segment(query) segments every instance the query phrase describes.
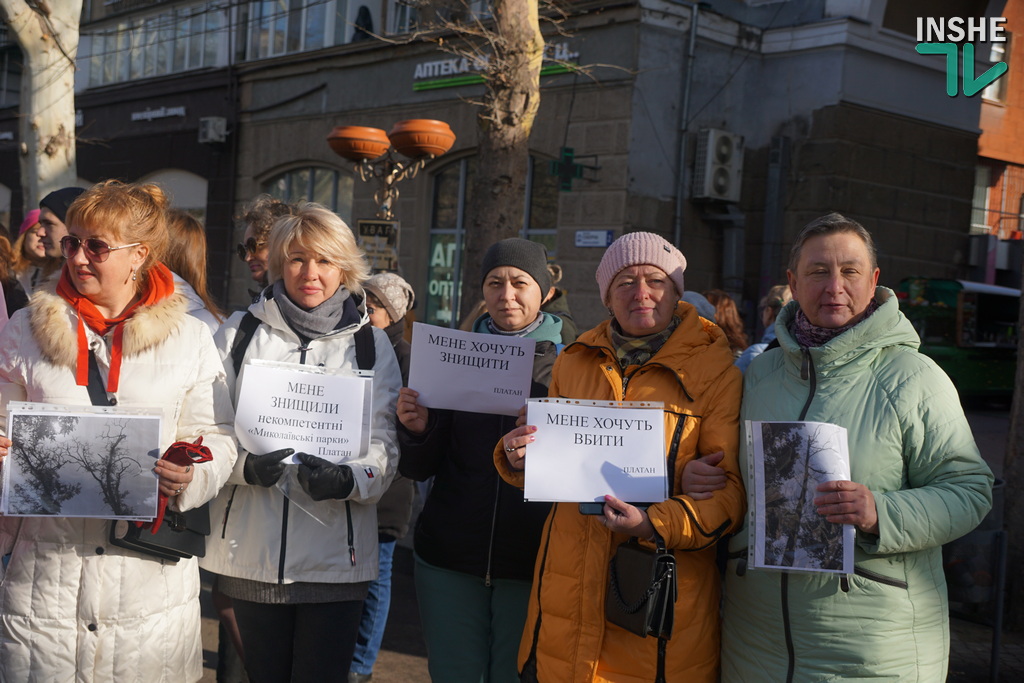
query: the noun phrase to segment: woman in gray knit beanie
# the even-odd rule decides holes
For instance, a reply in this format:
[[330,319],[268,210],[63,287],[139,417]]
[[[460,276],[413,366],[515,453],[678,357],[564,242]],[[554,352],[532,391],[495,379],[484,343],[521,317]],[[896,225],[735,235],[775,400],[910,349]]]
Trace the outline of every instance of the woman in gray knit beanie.
[[[609,489],[600,500],[599,515],[581,515],[576,503],[555,503],[546,526],[533,580],[535,586],[518,662],[523,681],[590,681],[621,680],[714,682],[718,679],[719,577],[715,562],[715,543],[741,523],[745,498],[738,467],[740,382],[724,333],[681,299],[686,261],[678,249],[656,234],[640,232],[624,235],[609,247],[595,272],[600,294],[613,317],[582,335],[562,353],[552,373],[551,395],[574,399],[608,401],[654,401],[663,402],[668,499],[643,508],[618,499]],[[611,567],[620,544],[635,536],[667,549],[675,558],[679,590],[674,609],[674,636],[668,648],[660,638],[640,638],[607,620],[605,607]],[[524,486],[527,445],[544,437],[544,427],[523,425],[507,433],[491,454],[496,467],[506,483]],[[631,464],[630,454],[611,447],[594,456],[594,477],[602,466]]]

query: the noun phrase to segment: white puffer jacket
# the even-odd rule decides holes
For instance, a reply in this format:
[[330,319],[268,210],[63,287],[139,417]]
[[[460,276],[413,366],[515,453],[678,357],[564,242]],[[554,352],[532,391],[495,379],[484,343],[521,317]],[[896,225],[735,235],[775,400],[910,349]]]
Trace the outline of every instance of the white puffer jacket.
[[[277,487],[266,488],[245,483],[243,471],[246,452],[241,448],[229,484],[211,506],[212,532],[201,567],[218,574],[264,582],[285,584],[294,582],[351,583],[377,579],[377,537],[376,504],[397,471],[398,455],[395,428],[395,405],[402,382],[399,367],[391,344],[383,330],[372,328],[376,351],[372,395],[373,413],[368,451],[346,461],[355,476],[355,487],[348,500],[311,501],[307,496],[301,505],[316,505],[319,518],[336,520],[328,527],[288,500]],[[339,368],[357,368],[353,333],[369,321],[360,302],[361,321],[313,340],[305,351],[273,299],[262,298],[248,308],[261,322],[247,347],[240,373],[244,377],[246,364],[251,358]],[[215,338],[236,402],[242,384],[241,377],[236,382],[231,355],[243,314],[237,313],[226,321]]]
[[[196,681],[202,677],[198,568],[195,558],[172,563],[109,545],[110,522],[101,519],[0,517],[0,556],[9,555],[6,571],[0,567],[0,681],[70,681],[167,682]],[[125,325],[120,385],[113,398],[122,407],[159,407],[163,412],[161,451],[177,440],[193,441],[201,435],[215,459],[195,466],[193,481],[178,499],[182,510],[210,501],[225,482],[237,457],[232,433],[233,411],[220,360],[207,326],[186,314],[186,300],[178,293],[153,305],[138,309]],[[20,400],[69,405],[91,405],[87,387],[75,384],[77,316],[49,282],[46,290],[35,293],[29,307],[17,313],[0,335],[0,417],[5,426],[7,401]],[[109,370],[109,338],[86,331],[104,378]]]

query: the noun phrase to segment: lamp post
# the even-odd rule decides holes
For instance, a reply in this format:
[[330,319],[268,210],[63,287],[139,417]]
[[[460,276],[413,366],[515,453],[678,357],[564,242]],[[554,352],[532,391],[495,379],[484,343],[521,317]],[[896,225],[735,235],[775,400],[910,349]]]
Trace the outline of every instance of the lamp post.
[[[327,139],[330,146],[335,153],[352,162],[361,180],[365,182],[375,180],[378,186],[374,194],[374,200],[377,206],[376,217],[387,222],[393,220],[395,203],[399,195],[397,184],[406,179],[414,178],[427,162],[447,152],[455,142],[455,136],[446,122],[424,119],[414,119],[397,122],[389,133],[377,128],[358,126],[338,126],[332,130]],[[399,159],[396,154],[404,156],[407,160]]]

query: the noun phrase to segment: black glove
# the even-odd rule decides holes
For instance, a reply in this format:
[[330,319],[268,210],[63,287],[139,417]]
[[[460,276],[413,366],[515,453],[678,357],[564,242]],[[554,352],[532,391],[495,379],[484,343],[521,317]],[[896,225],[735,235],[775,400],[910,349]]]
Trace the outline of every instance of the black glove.
[[336,465],[320,457],[300,452],[296,456],[300,463],[298,470],[298,479],[302,487],[315,502],[327,499],[345,499],[350,495],[354,487],[354,478],[351,468],[346,465]]
[[294,453],[294,449],[286,448],[263,455],[259,455],[251,453],[247,454],[243,468],[244,480],[251,485],[258,485],[264,487],[270,487],[277,483],[287,467],[283,460]]

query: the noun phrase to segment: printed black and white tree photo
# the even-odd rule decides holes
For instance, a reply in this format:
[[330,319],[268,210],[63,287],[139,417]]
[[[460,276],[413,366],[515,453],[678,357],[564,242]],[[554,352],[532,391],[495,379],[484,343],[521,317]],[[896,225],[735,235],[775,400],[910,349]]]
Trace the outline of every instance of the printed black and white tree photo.
[[830,425],[797,422],[791,423],[761,423],[764,479],[764,565],[784,568],[809,568],[837,571],[843,570],[843,525],[831,523],[817,512],[813,499],[818,496],[817,484],[845,477],[837,476],[838,445],[833,431],[827,429]]
[[11,454],[7,461],[9,484],[6,513],[12,515],[39,516],[50,515],[93,517],[146,518],[155,516],[157,497],[157,479],[152,470],[158,453],[159,419],[148,417],[113,415],[69,415],[40,412],[15,413],[10,416]]

